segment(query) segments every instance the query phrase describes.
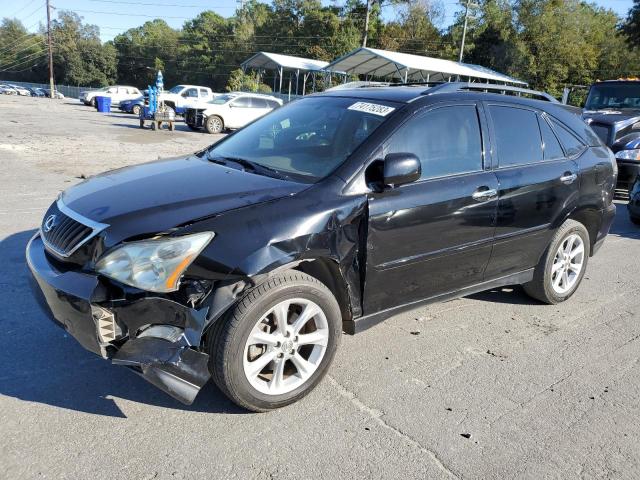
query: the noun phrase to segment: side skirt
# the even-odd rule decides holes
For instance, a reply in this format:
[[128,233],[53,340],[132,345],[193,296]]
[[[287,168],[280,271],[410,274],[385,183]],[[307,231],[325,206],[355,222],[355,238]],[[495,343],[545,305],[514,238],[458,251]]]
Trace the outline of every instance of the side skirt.
[[484,282],[451,292],[434,296],[429,298],[405,304],[354,319],[343,323],[343,330],[347,333],[352,335],[368,329],[394,315],[430,304],[454,299],[470,295],[494,288],[510,285],[516,285],[526,283],[533,279],[534,269],[532,268],[527,270]]

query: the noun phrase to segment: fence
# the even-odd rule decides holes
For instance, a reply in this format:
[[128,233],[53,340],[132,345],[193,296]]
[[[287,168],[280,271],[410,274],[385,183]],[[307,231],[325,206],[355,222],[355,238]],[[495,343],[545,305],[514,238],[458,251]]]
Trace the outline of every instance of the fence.
[[[64,85],[55,85],[56,90],[63,94],[66,97],[75,98],[79,98],[80,92],[85,91],[97,90],[97,88],[93,87],[72,86]],[[23,82],[8,80],[0,80],[0,84],[11,84],[26,87],[37,88],[41,88],[50,89],[50,84]]]

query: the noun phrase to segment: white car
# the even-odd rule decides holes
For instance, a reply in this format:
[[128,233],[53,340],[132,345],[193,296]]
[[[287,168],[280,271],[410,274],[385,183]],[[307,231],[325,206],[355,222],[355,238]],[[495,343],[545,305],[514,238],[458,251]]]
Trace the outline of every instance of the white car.
[[21,86],[12,84],[8,84],[8,86],[12,88],[16,91],[18,95],[23,96],[31,96],[31,94],[29,90]]
[[161,94],[159,99],[164,102],[165,106],[173,109],[175,113],[183,114],[189,108],[194,108],[196,105],[208,102],[214,99],[216,95],[210,88],[202,86],[192,85],[177,85],[170,89],[165,91]]
[[8,85],[4,84],[0,84],[0,94],[12,95],[16,95],[18,94],[16,90],[12,87]]
[[210,133],[216,134],[221,132],[225,129],[238,129],[259,118],[282,105],[282,100],[272,96],[254,93],[234,92],[221,95],[204,105],[200,105],[196,108],[188,109],[185,115],[185,121],[190,128],[195,130],[203,127]]
[[110,97],[112,106],[116,106],[122,101],[142,97],[142,94],[138,88],[129,86],[110,86],[101,89],[81,92],[79,100],[85,104],[95,107],[95,97],[100,96]]

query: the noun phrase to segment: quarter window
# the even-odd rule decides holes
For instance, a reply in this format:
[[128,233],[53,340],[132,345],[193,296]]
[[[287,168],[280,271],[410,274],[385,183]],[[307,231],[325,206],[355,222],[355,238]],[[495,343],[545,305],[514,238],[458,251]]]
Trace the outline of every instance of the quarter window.
[[421,163],[423,179],[445,176],[482,170],[482,142],[476,107],[468,104],[458,106],[442,107],[410,120],[406,123],[395,133],[390,142],[388,152],[393,153],[403,152],[417,155]]
[[568,129],[558,122],[551,118],[551,123],[554,128],[554,131],[557,133],[558,137],[566,152],[567,156],[571,157],[575,156],[579,154],[586,148],[584,144],[572,133]]
[[493,105],[489,107],[493,123],[496,140],[496,144],[500,167],[504,167],[529,164],[543,161],[542,141],[536,113],[530,110]]
[[539,116],[538,118],[544,146],[544,160],[550,160],[561,159],[565,156],[561,146],[558,140],[545,119]]

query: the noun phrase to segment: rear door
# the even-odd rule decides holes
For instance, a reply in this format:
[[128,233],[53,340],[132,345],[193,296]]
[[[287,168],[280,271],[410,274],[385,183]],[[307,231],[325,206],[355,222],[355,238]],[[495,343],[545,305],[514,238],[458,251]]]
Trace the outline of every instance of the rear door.
[[225,118],[224,119],[226,127],[233,128],[239,128],[249,123],[252,119],[252,114],[251,101],[249,96],[242,96],[232,100],[229,104],[229,108]]
[[510,104],[486,103],[486,109],[491,120],[493,143],[497,160],[495,171],[500,186],[495,241],[491,258],[486,273],[486,279],[497,278],[534,267],[548,244],[556,226],[577,203],[579,192],[578,166],[574,156],[564,151],[548,120],[547,115],[537,110]]
[[475,102],[461,102],[454,105],[442,105],[416,114],[395,132],[385,149],[385,154],[403,152],[416,154],[422,163],[422,177],[416,182],[369,194],[369,214],[367,252],[367,269],[364,296],[364,309],[366,314],[414,302],[481,282],[490,257],[497,206],[497,180],[485,155],[489,150],[486,131],[484,117]]

